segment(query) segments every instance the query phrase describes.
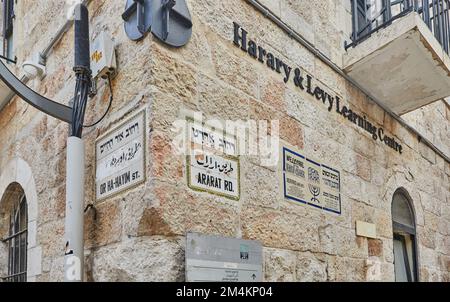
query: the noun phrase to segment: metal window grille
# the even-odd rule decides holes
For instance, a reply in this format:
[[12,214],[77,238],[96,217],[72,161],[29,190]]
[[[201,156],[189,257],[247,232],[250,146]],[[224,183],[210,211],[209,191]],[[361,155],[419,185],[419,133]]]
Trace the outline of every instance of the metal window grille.
[[15,206],[10,216],[9,233],[8,237],[3,240],[3,243],[7,245],[8,249],[8,276],[2,278],[4,282],[26,282],[27,278],[27,223],[28,221],[27,204],[25,196],[23,194],[19,201]]
[[353,24],[352,43],[346,45],[346,49],[355,46],[381,29],[390,25],[396,20],[414,11],[420,15],[424,22],[432,32],[447,53],[450,53],[450,0],[350,0],[352,4]]
[[3,36],[6,40],[7,39],[12,35],[13,31],[14,8],[14,1],[16,0],[2,0],[3,4]]
[[3,56],[13,59],[13,28],[15,15],[14,10],[14,5],[16,0],[2,0],[3,8],[2,6],[3,29],[2,27],[3,43]]

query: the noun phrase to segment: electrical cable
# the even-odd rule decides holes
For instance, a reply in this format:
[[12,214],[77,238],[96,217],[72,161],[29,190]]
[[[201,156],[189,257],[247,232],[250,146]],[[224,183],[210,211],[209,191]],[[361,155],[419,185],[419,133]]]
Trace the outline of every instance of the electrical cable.
[[74,104],[73,108],[72,123],[72,128],[71,135],[77,137],[81,137],[83,128],[82,124],[84,119],[88,96],[90,88],[91,82],[89,73],[82,69],[77,72],[77,78],[75,90]]
[[96,122],[90,125],[83,125],[84,128],[90,128],[95,126],[102,122],[109,112],[112,106],[113,100],[113,91],[112,87],[111,76],[109,72],[108,74],[108,84],[110,92],[109,104],[108,107],[102,117]]

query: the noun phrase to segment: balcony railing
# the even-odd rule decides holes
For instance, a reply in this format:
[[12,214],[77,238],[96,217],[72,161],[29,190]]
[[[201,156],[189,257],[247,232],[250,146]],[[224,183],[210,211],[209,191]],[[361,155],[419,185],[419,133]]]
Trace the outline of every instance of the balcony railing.
[[390,25],[396,20],[412,12],[417,12],[433,34],[447,54],[449,54],[450,44],[450,19],[449,15],[450,7],[450,0],[352,0],[353,28],[352,43],[346,45],[346,49],[354,47],[369,37],[375,32]]

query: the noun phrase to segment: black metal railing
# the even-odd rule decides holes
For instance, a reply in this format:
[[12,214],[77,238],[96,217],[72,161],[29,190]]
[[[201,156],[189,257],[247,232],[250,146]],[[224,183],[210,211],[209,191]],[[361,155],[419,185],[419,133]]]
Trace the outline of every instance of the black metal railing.
[[450,20],[449,16],[450,10],[450,0],[350,0],[352,5],[353,27],[353,32],[351,38],[352,42],[346,45],[346,49],[353,47],[369,37],[375,32],[390,25],[396,20],[412,12],[417,12],[442,46],[446,53],[449,53],[450,45]]

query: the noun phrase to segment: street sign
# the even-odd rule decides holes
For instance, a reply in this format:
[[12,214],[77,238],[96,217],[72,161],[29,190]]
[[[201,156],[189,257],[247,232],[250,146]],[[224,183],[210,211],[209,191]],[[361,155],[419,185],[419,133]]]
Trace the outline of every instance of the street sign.
[[228,134],[223,130],[214,129],[190,120],[188,122],[188,131],[189,145],[192,149],[191,155],[187,157],[187,163],[188,187],[193,190],[201,192],[206,192],[233,200],[239,201],[240,197],[240,166],[238,144],[236,137]]
[[107,198],[143,183],[145,180],[145,133],[146,126],[145,111],[141,111],[136,115],[123,123],[97,140],[96,145],[96,195],[98,201]]
[[208,236],[195,233],[187,233],[186,258],[186,282],[262,282],[262,246],[259,242],[246,240],[213,236]]

